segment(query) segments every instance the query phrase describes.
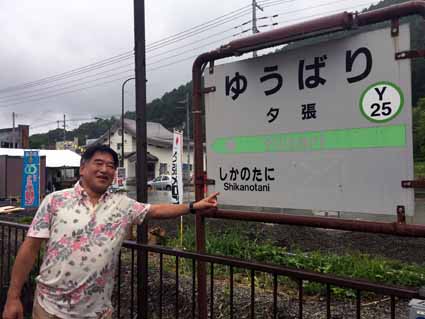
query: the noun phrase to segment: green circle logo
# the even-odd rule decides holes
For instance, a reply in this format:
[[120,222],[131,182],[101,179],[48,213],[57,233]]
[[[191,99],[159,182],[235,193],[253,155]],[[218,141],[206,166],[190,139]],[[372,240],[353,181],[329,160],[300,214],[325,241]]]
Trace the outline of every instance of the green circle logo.
[[27,164],[24,169],[25,174],[29,175],[33,175],[37,173],[37,165],[35,164]]
[[382,123],[390,121],[396,117],[401,112],[404,105],[404,96],[402,90],[396,85],[394,83],[382,81],[371,85],[362,93],[359,104],[361,113],[365,116],[368,121]]

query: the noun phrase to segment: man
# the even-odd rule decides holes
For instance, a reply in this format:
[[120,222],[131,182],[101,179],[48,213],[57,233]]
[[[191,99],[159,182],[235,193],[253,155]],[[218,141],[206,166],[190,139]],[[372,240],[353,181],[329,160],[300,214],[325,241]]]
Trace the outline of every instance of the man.
[[20,299],[21,289],[34,263],[42,243],[47,240],[43,262],[37,280],[37,285],[32,317],[34,319],[59,318],[112,318],[111,298],[114,281],[115,268],[122,243],[132,224],[140,224],[146,218],[173,218],[199,210],[215,208],[217,204],[216,193],[195,203],[178,205],[166,204],[152,205],[139,203],[129,198],[123,193],[108,193],[108,188],[112,183],[118,163],[117,154],[107,146],[97,145],[89,148],[82,156],[80,168],[80,180],[73,188],[52,193],[43,200],[33,220],[26,237],[19,251],[14,264],[8,296],[2,319],[23,319],[23,309]]

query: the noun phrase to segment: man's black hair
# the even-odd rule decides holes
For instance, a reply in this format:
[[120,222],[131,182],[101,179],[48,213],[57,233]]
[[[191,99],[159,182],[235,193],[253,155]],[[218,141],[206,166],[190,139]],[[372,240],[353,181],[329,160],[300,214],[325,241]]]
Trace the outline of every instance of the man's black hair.
[[90,146],[88,147],[81,157],[81,161],[80,165],[88,161],[93,157],[96,152],[104,153],[108,153],[112,156],[115,168],[117,168],[119,164],[118,156],[116,152],[113,149],[106,145],[98,144],[94,144],[96,145]]

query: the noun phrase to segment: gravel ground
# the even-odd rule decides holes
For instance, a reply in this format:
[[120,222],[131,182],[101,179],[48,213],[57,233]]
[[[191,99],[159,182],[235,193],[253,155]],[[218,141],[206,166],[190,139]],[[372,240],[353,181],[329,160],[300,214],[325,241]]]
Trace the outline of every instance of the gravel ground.
[[[385,319],[390,318],[390,298],[382,296],[378,296],[373,299],[362,300],[360,318],[369,319]],[[288,319],[299,319],[299,305],[295,291],[280,288],[278,293],[277,302],[277,318]],[[230,318],[230,304],[229,283],[224,280],[215,280],[214,287],[213,318]],[[164,272],[162,292],[162,318],[176,318],[176,297],[175,276]],[[234,318],[246,319],[251,318],[251,291],[249,287],[242,285],[236,285],[234,291],[233,300],[233,310]],[[178,293],[179,297],[179,308],[178,317],[184,319],[192,318],[192,281],[186,277],[180,277]],[[255,293],[255,306],[254,310],[255,318],[272,319],[273,313],[272,292],[256,288]],[[314,319],[322,319],[327,318],[326,300],[321,297],[311,297],[305,296],[303,300],[303,318]],[[355,300],[331,300],[331,319],[356,319],[356,307]],[[158,273],[151,268],[149,287],[149,318],[159,318],[159,286]],[[120,318],[131,318],[129,306],[129,301],[128,284],[122,283],[122,309]],[[408,319],[407,305],[408,301],[398,299],[395,318],[400,319]],[[212,302],[208,294],[208,305]],[[211,314],[211,309],[209,305],[209,317]]]

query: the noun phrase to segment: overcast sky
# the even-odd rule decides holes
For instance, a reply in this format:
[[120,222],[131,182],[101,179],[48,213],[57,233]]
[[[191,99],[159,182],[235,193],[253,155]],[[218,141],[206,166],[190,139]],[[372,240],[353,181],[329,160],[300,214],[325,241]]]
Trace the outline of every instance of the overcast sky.
[[[133,36],[133,0],[38,0],[0,0],[0,128],[12,127],[12,111],[17,114],[16,124],[30,124],[30,134],[45,132],[57,126],[57,120],[63,120],[63,113],[69,119],[68,126],[72,129],[96,116],[118,115],[121,111],[121,84],[127,78],[133,76],[134,60],[131,54],[134,46]],[[197,55],[242,36],[248,35],[249,24],[240,25],[251,20],[250,8],[251,0],[161,0],[151,0],[146,2],[147,74],[148,80],[147,93],[149,101],[191,80],[191,65]],[[265,7],[263,12],[258,11],[260,32],[324,15],[344,11],[358,11],[379,1],[368,0],[264,0],[259,2]],[[130,81],[126,89],[125,99],[126,109],[134,110],[134,81]],[[191,29],[202,24],[202,28]]]

